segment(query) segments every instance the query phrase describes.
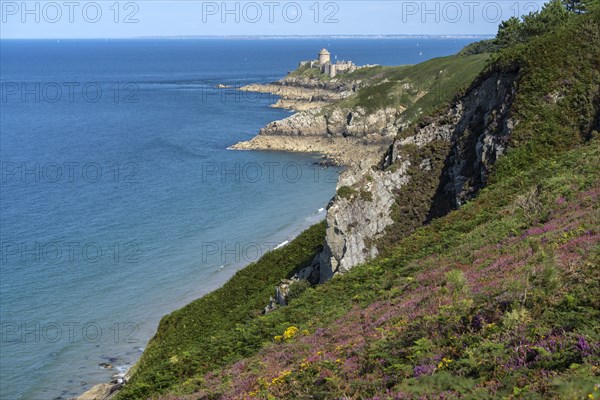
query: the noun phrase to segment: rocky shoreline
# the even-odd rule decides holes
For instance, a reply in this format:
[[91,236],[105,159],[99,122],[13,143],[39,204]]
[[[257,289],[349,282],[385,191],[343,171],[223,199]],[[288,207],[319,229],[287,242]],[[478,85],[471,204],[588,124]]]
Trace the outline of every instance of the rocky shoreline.
[[108,400],[113,399],[118,391],[122,385],[109,383],[102,383],[94,386],[89,390],[77,397],[70,399],[73,400]]
[[121,388],[130,378],[130,374],[131,368],[124,374],[116,374],[112,377],[115,378],[109,383],[101,383],[93,386],[88,390],[80,395],[68,400],[110,400],[115,398],[118,392]]
[[290,136],[274,136],[258,135],[249,141],[237,143],[228,149],[235,150],[287,151],[290,152],[313,153],[318,153],[323,155],[330,165],[345,166],[352,164],[359,160],[376,163],[380,154],[388,148],[390,143],[348,137]]

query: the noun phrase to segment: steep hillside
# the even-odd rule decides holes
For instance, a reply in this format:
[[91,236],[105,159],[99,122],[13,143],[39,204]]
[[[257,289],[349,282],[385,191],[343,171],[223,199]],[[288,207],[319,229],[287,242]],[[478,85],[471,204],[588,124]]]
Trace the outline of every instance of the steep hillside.
[[481,75],[466,92],[446,110],[437,115],[424,118],[421,123],[400,133],[388,150],[378,168],[354,168],[344,172],[338,181],[338,194],[328,209],[327,219],[328,223],[325,249],[319,260],[322,281],[329,280],[334,273],[345,272],[375,256],[399,238],[432,219],[443,215],[475,195],[478,189],[484,185],[488,169],[505,150],[514,123],[510,114],[517,89],[518,69],[514,68],[495,68]]
[[[561,23],[497,52],[480,74],[454,96],[429,107],[424,95],[405,107],[429,111],[418,115],[394,134],[374,165],[366,161],[341,175],[337,193],[328,208],[327,227],[316,225],[283,249],[275,250],[237,274],[225,287],[164,318],[129,382],[119,391],[118,399],[364,399],[457,398],[600,399],[600,122],[600,9],[582,15],[561,17]],[[305,279],[290,284],[286,306],[261,314],[276,284],[307,267],[320,273],[321,284],[311,286]],[[342,101],[356,109],[377,98],[359,93]],[[409,75],[398,75],[393,87],[402,87]],[[397,74],[406,74],[407,66],[397,69]]]

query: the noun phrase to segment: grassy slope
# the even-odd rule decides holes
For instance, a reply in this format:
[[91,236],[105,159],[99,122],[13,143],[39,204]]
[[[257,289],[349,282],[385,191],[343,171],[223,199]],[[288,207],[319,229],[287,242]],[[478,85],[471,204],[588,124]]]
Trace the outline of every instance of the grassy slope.
[[[143,398],[165,392],[190,394],[190,398],[214,397],[307,398],[373,397],[390,398],[447,391],[447,398],[467,393],[471,397],[507,396],[533,398],[599,396],[592,385],[600,380],[600,330],[598,326],[600,303],[598,177],[600,156],[598,140],[588,141],[598,107],[599,24],[591,19],[528,46],[506,52],[496,63],[520,62],[522,77],[514,111],[520,122],[514,130],[514,149],[499,162],[490,184],[473,202],[401,240],[389,257],[372,261],[324,285],[309,289],[288,306],[266,316],[256,316],[279,279],[310,259],[323,237],[323,226],[315,228],[287,247],[266,257],[232,280],[232,284],[165,318],[143,357],[136,375],[119,398]],[[557,104],[546,98],[556,90],[564,97]],[[287,330],[289,339],[274,343]],[[580,39],[571,46],[563,46],[575,36]]]
[[267,303],[280,279],[291,276],[298,269],[310,262],[316,253],[320,251],[324,236],[324,222],[310,228],[285,247],[268,253],[257,262],[249,265],[235,274],[223,287],[195,301],[163,318],[156,334],[146,348],[130,383],[121,394],[121,399],[144,398],[153,393],[162,391],[176,384],[185,377],[204,372],[235,359],[254,353],[261,343],[237,345],[238,353],[230,353],[229,344],[220,340],[232,332],[240,332],[242,324],[258,316]]
[[484,54],[470,56],[451,56],[432,59],[416,65],[385,68],[382,72],[373,78],[370,86],[360,89],[355,97],[348,100],[348,106],[360,106],[370,111],[388,107],[406,107],[405,116],[410,120],[423,113],[432,113],[438,106],[447,104],[454,96],[471,83],[484,66],[490,55]]
[[[435,58],[416,65],[388,66],[382,66],[363,68],[349,74],[340,74],[334,79],[345,82],[367,81],[366,85],[358,90],[356,94],[323,110],[325,113],[331,108],[343,107],[348,108],[363,107],[368,114],[386,107],[404,107],[405,120],[414,121],[418,116],[434,112],[441,106],[445,105],[470,84],[475,77],[481,72],[489,58],[489,54],[478,54],[465,56],[451,56]],[[326,80],[332,80],[325,75],[320,74],[318,69],[305,67],[290,73],[290,77],[302,77]]]
[[301,78],[318,79],[322,81],[328,81],[332,79],[329,76],[321,73],[319,68],[311,68],[307,65],[304,65],[293,71],[288,74],[288,77]]

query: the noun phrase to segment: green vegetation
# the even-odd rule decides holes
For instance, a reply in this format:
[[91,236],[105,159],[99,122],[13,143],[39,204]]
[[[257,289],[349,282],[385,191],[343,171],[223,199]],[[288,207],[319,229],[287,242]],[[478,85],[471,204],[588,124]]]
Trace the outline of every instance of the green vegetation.
[[472,43],[464,47],[458,54],[460,56],[472,55],[476,54],[489,53],[496,51],[500,48],[497,43],[495,39],[488,39]]
[[539,11],[533,12],[520,18],[512,17],[500,24],[497,36],[493,39],[479,41],[468,45],[459,52],[459,55],[468,55],[495,52],[501,49],[507,48],[521,43],[525,43],[535,37],[544,35],[548,32],[568,23],[576,18],[575,14],[580,14],[589,10],[594,10],[598,5],[597,0],[551,0]]
[[369,67],[361,68],[351,73],[347,74],[341,74],[335,77],[340,81],[343,82],[352,82],[360,80],[370,80],[379,77],[383,73],[390,68],[402,68],[402,66],[398,67],[375,66],[373,67]]
[[[455,398],[600,399],[600,196],[600,9],[555,19],[556,3],[522,21],[530,35],[494,53],[482,75],[512,67],[518,69],[518,88],[511,114],[515,122],[508,153],[497,161],[487,186],[471,202],[425,226],[407,224],[388,234],[385,254],[325,284],[312,287],[305,282],[294,284],[289,304],[266,315],[259,314],[279,280],[308,264],[319,250],[325,233],[323,223],[311,228],[287,246],[270,253],[236,274],[224,287],[165,317],[138,365],[135,375],[119,395],[120,399],[148,398],[177,399],[257,398],[262,399],[356,399],[437,398]],[[350,102],[369,108],[402,103],[394,94],[403,84],[419,82],[430,88],[440,80],[446,88],[466,86],[488,61],[488,54],[440,58],[414,67],[384,68],[369,72],[376,85],[362,89]],[[414,169],[406,194],[394,211],[399,222],[410,213],[423,213],[422,205],[431,200],[432,174]],[[419,149],[406,146],[405,150],[429,158],[435,172],[448,150],[435,142]],[[440,107],[446,97],[428,101],[429,92],[406,106],[414,115]],[[346,198],[371,195],[343,185],[336,195]],[[501,27],[507,35],[513,27]]]
[[358,192],[355,188],[347,186],[341,186],[337,191],[337,196],[346,200],[350,200],[358,195],[365,201],[369,202],[373,200],[372,194],[369,190],[362,189]]
[[[431,170],[422,169],[418,163],[411,163],[406,172],[412,177],[401,189],[396,192],[395,201],[391,210],[391,217],[395,223],[388,227],[385,234],[377,240],[377,248],[384,253],[394,248],[399,238],[407,235],[428,221],[431,211],[431,204],[439,185],[439,175],[443,169],[446,161],[446,156],[450,150],[450,144],[446,141],[433,141],[422,147],[408,144],[402,147],[402,152],[412,160],[418,160],[429,159]],[[398,164],[392,164],[391,170]]]
[[600,58],[600,8],[593,13],[581,15],[547,34],[533,39],[528,44],[521,44],[505,49],[494,56],[494,65],[505,66],[517,64],[520,69],[519,93],[513,108],[514,118],[520,122],[513,131],[511,139],[515,154],[499,166],[501,173],[497,174],[498,178],[515,173],[526,166],[532,159],[562,152],[591,138],[600,130],[600,123],[598,111],[600,107],[600,75],[598,69]]
[[334,78],[330,78],[329,75],[320,72],[320,68],[316,67],[312,68],[307,64],[298,67],[296,70],[289,73],[287,77],[298,77],[312,79],[318,79],[324,81],[329,81],[333,79],[344,83],[347,82],[355,82],[361,80],[369,80],[377,76],[390,68],[398,68],[396,67],[388,67],[378,66],[361,68],[351,73],[341,73]]
[[372,194],[370,191],[366,190],[361,190],[360,193],[360,197],[364,200],[369,202],[373,200]]
[[511,18],[500,25],[496,39],[497,45],[501,48],[509,47],[520,43],[524,43],[535,37],[543,35],[550,31],[558,27],[566,24],[571,20],[575,18],[575,14],[567,10],[562,4],[560,0],[551,0],[538,12],[534,12],[524,16],[521,20],[515,17]]
[[288,74],[288,77],[298,77],[312,79],[318,79],[324,81],[328,81],[332,79],[328,75],[323,73],[322,74],[319,68],[312,68],[307,64],[306,64],[293,71]]
[[145,350],[133,378],[120,395],[121,399],[143,398],[170,388],[185,378],[190,378],[199,373],[203,373],[235,360],[254,353],[263,343],[249,343],[240,336],[229,334],[236,332],[243,336],[245,323],[258,317],[268,301],[280,279],[292,276],[294,272],[310,263],[315,255],[321,250],[324,237],[324,222],[310,228],[285,247],[269,252],[258,261],[237,272],[223,287],[212,292],[163,318],[156,334]]
[[[362,107],[369,113],[389,107],[405,109],[404,114],[406,120],[412,120],[419,115],[430,113],[445,105],[470,84],[485,66],[489,55],[482,54],[464,57],[451,56],[432,59],[417,65],[393,67],[379,67],[370,69],[372,74],[368,85],[359,89],[356,95],[335,105],[350,108]],[[348,75],[347,79],[352,79],[360,70]]]

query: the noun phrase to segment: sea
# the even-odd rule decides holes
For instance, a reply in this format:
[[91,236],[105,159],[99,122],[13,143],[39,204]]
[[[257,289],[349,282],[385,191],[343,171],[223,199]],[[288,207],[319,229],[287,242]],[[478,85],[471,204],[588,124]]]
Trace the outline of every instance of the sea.
[[266,39],[151,38],[111,40],[0,40],[0,259],[0,399],[65,399],[121,375],[138,359],[164,315],[221,286],[239,269],[292,240],[300,231],[325,218],[325,208],[334,194],[339,168],[319,166],[320,154],[227,150],[234,143],[250,139],[267,123],[292,115],[290,111],[268,107],[278,99],[273,95],[244,93],[235,89],[243,84],[275,82],[297,67],[299,61],[314,59],[321,48],[328,48],[333,58],[352,60],[357,64],[410,65],[456,52],[475,38],[356,38]]

